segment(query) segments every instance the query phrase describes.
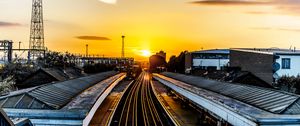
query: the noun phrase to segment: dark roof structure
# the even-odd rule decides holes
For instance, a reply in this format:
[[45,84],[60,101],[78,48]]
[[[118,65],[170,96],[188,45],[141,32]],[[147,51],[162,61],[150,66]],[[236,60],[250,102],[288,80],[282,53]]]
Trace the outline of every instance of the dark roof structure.
[[274,55],[274,54],[287,55],[298,55],[300,54],[300,50],[291,49],[287,49],[273,48],[233,48],[230,50],[245,51],[245,52],[260,53]]
[[114,71],[109,71],[111,72],[105,72],[89,76],[79,78],[66,81],[58,82],[59,83],[48,84],[28,89],[26,89],[14,92],[6,96],[4,96],[0,97],[0,107],[5,108],[29,109],[59,109],[61,108],[69,102],[76,96],[84,90],[101,81],[118,73]]
[[229,54],[230,52],[230,50],[228,49],[212,49],[210,50],[203,50],[191,52],[192,53],[207,54]]
[[84,76],[78,68],[69,67],[69,68],[62,69],[60,68],[43,68],[39,69],[35,72],[25,78],[19,82],[17,83],[17,87],[21,89],[37,86],[48,83],[54,82],[63,81],[80,77]]
[[11,121],[4,111],[0,108],[0,126],[14,126],[13,122]]
[[62,71],[58,69],[50,68],[41,68],[40,70],[45,72],[53,77],[59,81],[63,81],[68,79],[68,76]]
[[275,88],[263,80],[259,78],[250,72],[237,70],[228,70],[224,71],[216,70],[203,70],[199,69],[201,70],[193,70],[192,76],[193,75],[211,79],[221,81],[233,83],[247,84],[249,85],[262,87],[269,88]]
[[84,70],[83,69],[75,67],[70,67],[72,68],[67,68],[64,70],[66,75],[67,75],[69,79],[78,78],[78,77],[82,77],[84,75],[80,72]]
[[256,76],[250,72],[243,71],[239,71],[235,73],[234,72],[232,76],[233,76],[232,80],[228,81],[234,83],[247,84],[249,85],[262,87],[267,88],[274,88],[274,87],[263,80]]
[[191,76],[180,74],[165,72],[166,73],[162,73],[162,75],[193,85],[197,87],[211,91],[237,100],[250,105],[261,109],[275,114],[284,114],[293,115],[300,114],[300,96],[298,95],[293,94],[277,90],[271,89],[252,86],[236,84],[229,83],[206,79],[201,77]]

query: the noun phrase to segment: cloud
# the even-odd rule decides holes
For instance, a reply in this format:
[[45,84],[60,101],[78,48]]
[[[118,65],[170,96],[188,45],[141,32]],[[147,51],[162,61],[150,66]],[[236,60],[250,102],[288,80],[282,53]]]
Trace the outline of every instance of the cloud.
[[272,30],[274,28],[270,27],[252,27],[249,29],[260,30]]
[[300,29],[296,29],[284,28],[277,28],[277,30],[286,31],[296,32],[300,32]]
[[109,4],[116,4],[117,2],[117,0],[98,0],[101,2]]
[[92,36],[76,36],[77,39],[86,40],[112,40],[106,37]]
[[287,4],[300,4],[300,0],[273,0],[274,3]]
[[278,27],[279,28],[269,27],[253,27],[249,29],[260,30],[274,30],[283,31],[296,32],[300,32],[300,29],[292,28]]
[[0,27],[9,27],[16,26],[20,26],[22,25],[18,23],[6,22],[0,21]]
[[277,9],[282,11],[286,14],[299,15],[300,11],[300,4],[278,4],[277,7]]
[[[288,15],[294,15],[299,16],[300,14],[300,0],[195,0],[191,2],[189,2],[196,5],[207,6],[236,6],[234,5],[241,6],[247,6],[249,5],[254,6],[267,5],[273,7],[274,11],[273,10],[272,14],[278,14],[283,15],[281,14]],[[270,14],[270,12],[268,13],[260,12],[256,10],[254,11],[245,12],[245,13],[250,14]]]
[[264,2],[252,0],[200,0],[191,2],[192,4],[203,5],[256,5],[267,4],[271,2]]
[[243,13],[252,14],[258,15],[263,14],[269,14],[269,12],[257,11],[248,11]]

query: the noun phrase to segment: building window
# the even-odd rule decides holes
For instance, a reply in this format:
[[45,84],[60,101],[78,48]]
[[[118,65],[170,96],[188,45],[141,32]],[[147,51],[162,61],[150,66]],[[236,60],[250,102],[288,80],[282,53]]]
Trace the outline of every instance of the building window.
[[291,61],[291,59],[289,58],[282,58],[282,69],[290,69]]

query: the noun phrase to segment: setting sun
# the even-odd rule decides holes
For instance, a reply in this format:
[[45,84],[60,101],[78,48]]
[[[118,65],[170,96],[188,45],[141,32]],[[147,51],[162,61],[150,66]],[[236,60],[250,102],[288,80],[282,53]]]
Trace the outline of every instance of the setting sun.
[[148,50],[142,50],[140,51],[142,56],[146,57],[150,57],[151,56],[151,52]]

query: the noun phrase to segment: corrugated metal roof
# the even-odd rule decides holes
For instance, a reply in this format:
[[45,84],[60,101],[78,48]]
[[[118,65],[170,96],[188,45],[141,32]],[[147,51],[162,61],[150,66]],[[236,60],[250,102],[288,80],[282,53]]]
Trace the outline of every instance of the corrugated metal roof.
[[101,81],[107,78],[116,74],[118,73],[114,71],[110,71],[89,76],[75,79],[61,82],[52,84],[49,84],[37,87],[30,90],[21,91],[17,91],[20,93],[12,93],[11,95],[0,97],[0,106],[4,108],[10,108],[31,109],[59,109],[72,100],[72,98],[73,98],[84,90]]
[[198,87],[215,92],[222,95],[229,97],[248,104],[267,111],[277,114],[300,114],[300,96],[298,95],[293,94],[277,90],[270,89],[252,86],[235,84],[206,79],[201,77],[191,76],[180,74],[165,72],[166,73],[162,73],[162,75],[176,79],[195,86]]
[[286,109],[284,112],[284,114],[289,114],[300,113],[300,99],[297,100],[297,101],[292,104],[287,108]]
[[0,100],[0,107],[3,108],[9,108],[26,109],[54,109],[54,108],[33,97],[27,94],[27,93],[23,93],[25,94],[14,95],[10,97],[2,98]]

